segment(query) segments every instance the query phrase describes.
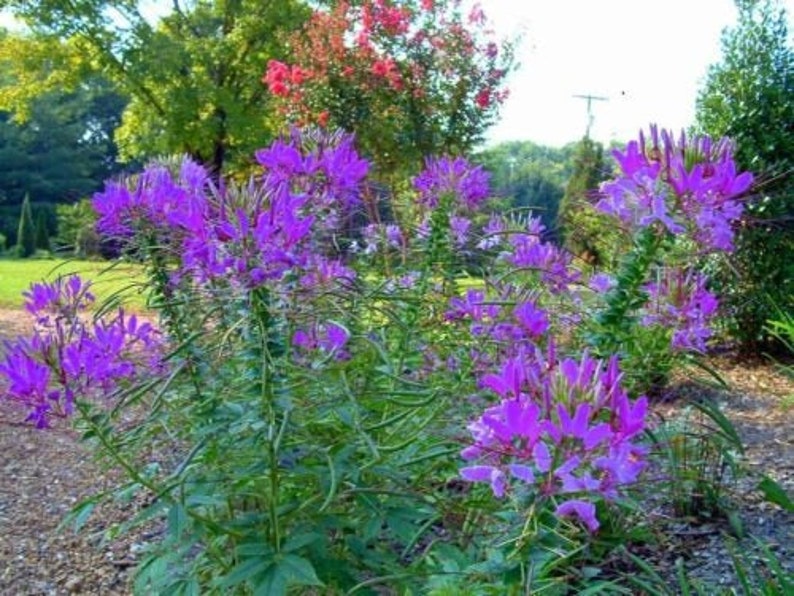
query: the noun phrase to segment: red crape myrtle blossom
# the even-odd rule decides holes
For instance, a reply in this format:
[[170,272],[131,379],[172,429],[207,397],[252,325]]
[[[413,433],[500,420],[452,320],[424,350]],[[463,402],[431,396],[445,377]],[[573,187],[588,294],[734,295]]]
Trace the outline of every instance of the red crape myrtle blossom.
[[363,151],[383,166],[408,163],[414,170],[425,156],[451,152],[458,153],[472,147],[495,119],[506,96],[505,78],[512,65],[512,46],[508,43],[497,43],[482,11],[477,7],[467,14],[458,0],[365,0],[358,2],[329,2],[316,10],[301,32],[292,35],[288,41],[291,51],[290,63],[269,61],[262,81],[279,101],[281,115],[286,123],[335,126],[356,134]]
[[115,312],[90,320],[84,311],[95,301],[89,285],[76,275],[49,283],[34,284],[26,294],[26,309],[34,318],[36,325],[31,337],[21,337],[5,343],[5,356],[0,365],[0,382],[2,386],[2,396],[23,405],[29,412],[26,420],[41,428],[49,428],[53,417],[66,418],[73,413],[75,400],[110,396],[120,387],[135,380],[161,373],[164,368],[161,335],[156,329],[119,309]]

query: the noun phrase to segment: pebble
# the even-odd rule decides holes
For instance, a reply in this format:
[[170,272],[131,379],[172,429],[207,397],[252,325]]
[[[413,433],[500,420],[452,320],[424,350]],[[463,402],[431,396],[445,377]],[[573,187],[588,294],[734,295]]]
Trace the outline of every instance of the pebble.
[[70,576],[64,584],[64,589],[71,594],[79,593],[82,587],[83,583],[82,577],[78,576]]

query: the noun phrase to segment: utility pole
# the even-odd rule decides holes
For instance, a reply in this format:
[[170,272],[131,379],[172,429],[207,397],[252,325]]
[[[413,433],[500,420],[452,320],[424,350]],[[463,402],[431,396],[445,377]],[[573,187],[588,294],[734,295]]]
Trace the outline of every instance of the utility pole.
[[585,138],[589,138],[590,132],[594,119],[594,115],[592,109],[592,101],[608,101],[609,98],[587,94],[576,94],[578,95],[573,95],[573,97],[587,100],[587,109],[588,121],[586,129]]

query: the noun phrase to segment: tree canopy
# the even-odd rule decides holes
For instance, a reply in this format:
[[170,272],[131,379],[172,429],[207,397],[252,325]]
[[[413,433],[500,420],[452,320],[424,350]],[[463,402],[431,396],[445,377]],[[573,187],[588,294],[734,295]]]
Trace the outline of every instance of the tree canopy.
[[37,202],[71,202],[98,189],[104,180],[120,169],[115,157],[115,146],[112,139],[126,101],[112,90],[103,79],[88,79],[72,92],[48,92],[31,101],[26,118],[22,123],[13,120],[9,113],[0,112],[0,171],[0,200],[15,205],[20,204],[27,193]]
[[54,88],[76,88],[88,73],[100,73],[130,99],[115,137],[122,157],[128,159],[154,155],[186,153],[219,171],[228,163],[248,160],[254,150],[272,139],[274,129],[268,116],[267,96],[259,80],[263,66],[270,59],[285,58],[281,34],[298,28],[308,15],[307,7],[297,0],[255,0],[173,2],[171,12],[154,22],[146,18],[142,2],[119,0],[48,0],[5,0],[0,6],[8,8],[30,28],[30,35],[7,37],[0,48],[0,56],[15,83],[0,93],[0,108],[16,112],[24,119],[32,99]]

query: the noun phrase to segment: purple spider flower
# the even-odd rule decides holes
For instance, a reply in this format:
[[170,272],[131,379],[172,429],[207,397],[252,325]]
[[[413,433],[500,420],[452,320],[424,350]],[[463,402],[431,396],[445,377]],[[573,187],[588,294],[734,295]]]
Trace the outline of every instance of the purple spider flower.
[[657,223],[671,235],[687,234],[707,249],[729,251],[733,249],[733,224],[740,218],[743,208],[739,199],[752,186],[753,178],[749,172],[738,173],[733,156],[733,145],[725,138],[714,143],[707,135],[688,139],[683,133],[677,139],[668,131],[651,126],[649,140],[641,132],[639,141],[633,141],[628,144],[625,152],[615,151],[613,155],[621,169],[621,176],[601,185],[601,197],[596,206],[599,210],[616,217],[628,226],[647,227]]
[[459,208],[467,210],[474,210],[481,205],[490,194],[489,183],[489,174],[479,166],[473,166],[464,158],[440,157],[442,158],[427,158],[425,165],[425,170],[414,179],[414,186],[419,192],[419,202],[426,207],[432,209],[438,206],[443,195],[448,194],[452,195]]
[[487,408],[480,417],[468,425],[474,442],[462,450],[461,455],[469,464],[461,469],[461,476],[468,481],[489,483],[496,498],[506,497],[514,481],[530,487],[538,497],[547,498],[556,494],[573,496],[557,509],[557,515],[576,515],[592,533],[598,529],[594,506],[590,499],[617,499],[626,485],[636,482],[645,465],[645,448],[636,442],[637,436],[645,427],[647,401],[644,397],[632,402],[620,386],[617,358],[605,363],[592,359],[586,353],[580,360],[568,359],[555,361],[553,346],[544,358],[538,351],[524,351],[505,362],[499,373],[488,373],[481,378],[481,386],[499,396],[501,402]]

